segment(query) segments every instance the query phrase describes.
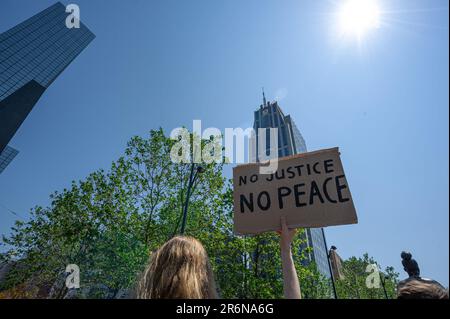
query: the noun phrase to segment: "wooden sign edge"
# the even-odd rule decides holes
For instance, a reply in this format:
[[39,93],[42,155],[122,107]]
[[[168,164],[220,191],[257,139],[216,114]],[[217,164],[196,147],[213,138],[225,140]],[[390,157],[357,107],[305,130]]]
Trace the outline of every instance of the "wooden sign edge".
[[[301,153],[279,158],[278,159],[279,162],[293,159],[307,157],[320,154],[325,153],[337,152],[340,156],[339,147],[334,147],[332,148],[325,149],[314,151]],[[264,165],[268,162],[258,162],[241,164],[234,167],[233,168],[233,172],[238,169],[242,169],[251,166],[259,166]]]

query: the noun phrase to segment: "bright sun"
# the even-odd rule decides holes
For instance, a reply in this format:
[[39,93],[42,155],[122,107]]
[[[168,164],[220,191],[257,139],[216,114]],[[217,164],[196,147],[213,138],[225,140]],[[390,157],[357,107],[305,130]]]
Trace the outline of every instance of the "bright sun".
[[379,28],[380,16],[380,11],[376,0],[345,0],[338,13],[339,24],[340,32],[345,35],[354,35],[360,39],[371,29]]

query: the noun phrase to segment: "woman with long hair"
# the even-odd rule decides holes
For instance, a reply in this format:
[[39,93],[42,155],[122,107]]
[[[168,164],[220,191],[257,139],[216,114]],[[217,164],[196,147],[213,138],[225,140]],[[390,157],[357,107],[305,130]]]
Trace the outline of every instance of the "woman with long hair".
[[213,272],[206,251],[201,243],[192,237],[178,236],[171,239],[162,246],[151,256],[149,264],[143,273],[138,283],[135,296],[139,299],[214,299],[218,297]]
[[[193,237],[177,236],[168,241],[155,252],[151,256],[150,261],[138,282],[136,289],[136,297],[139,299],[214,299],[218,298],[218,294],[214,277],[207,253],[202,244]],[[285,219],[281,218],[280,244],[285,298],[290,299],[301,299],[299,281],[292,257],[291,248],[291,243],[297,231],[288,229]]]

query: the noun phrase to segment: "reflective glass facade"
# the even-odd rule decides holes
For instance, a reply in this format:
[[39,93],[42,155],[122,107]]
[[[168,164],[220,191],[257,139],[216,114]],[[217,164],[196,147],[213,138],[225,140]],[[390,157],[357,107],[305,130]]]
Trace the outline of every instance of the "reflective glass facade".
[[0,153],[0,175],[11,162],[16,156],[19,152],[13,148],[8,146]]
[[62,3],[58,2],[25,21],[5,32],[0,34],[0,152],[5,151],[7,145],[43,93],[58,76],[87,46],[96,36],[80,21],[80,28],[68,28],[65,22],[71,13],[66,13],[66,8]]
[[43,86],[47,88],[52,82],[95,37],[93,33],[84,25],[80,22],[80,28],[69,29],[66,25],[68,14],[64,5],[59,2],[0,35],[0,101],[4,99],[18,89],[33,79]]
[[[254,114],[254,127],[256,134],[256,146],[258,155],[258,128],[278,128],[278,156],[283,157],[307,151],[306,144],[299,130],[289,115],[284,115],[277,102],[265,102]],[[331,277],[327,258],[327,253],[324,234],[322,228],[311,228],[306,231],[307,246],[312,248],[312,251],[309,255],[309,262],[315,262],[320,273],[329,278]],[[267,150],[270,146],[269,139],[267,133]]]

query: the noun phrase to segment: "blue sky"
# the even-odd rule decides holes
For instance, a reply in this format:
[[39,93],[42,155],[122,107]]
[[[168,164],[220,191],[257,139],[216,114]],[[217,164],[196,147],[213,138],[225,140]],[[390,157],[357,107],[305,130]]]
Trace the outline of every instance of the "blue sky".
[[[128,139],[134,135],[145,135],[150,129],[162,126],[167,132],[179,126],[192,127],[193,119],[201,119],[204,127],[247,127],[252,125],[254,111],[261,102],[261,86],[265,87],[267,99],[277,98],[284,112],[291,115],[304,136],[309,150],[340,146],[344,166],[359,217],[359,225],[333,227],[326,230],[328,244],[337,246],[342,257],[369,253],[384,266],[392,265],[405,277],[401,266],[400,251],[410,250],[421,266],[422,276],[435,278],[448,286],[449,260],[449,90],[449,25],[448,0],[379,0],[382,23],[359,42],[352,38],[337,37],[334,13],[341,1],[293,0],[246,0],[218,1],[78,0],[82,20],[98,37],[49,88],[10,143],[21,152],[0,177],[0,233],[8,233],[16,217],[11,210],[26,218],[31,207],[48,204],[50,192],[68,187],[71,181],[81,179],[94,170],[107,167],[121,155]],[[0,0],[0,32],[5,31],[55,2],[44,0]]]

